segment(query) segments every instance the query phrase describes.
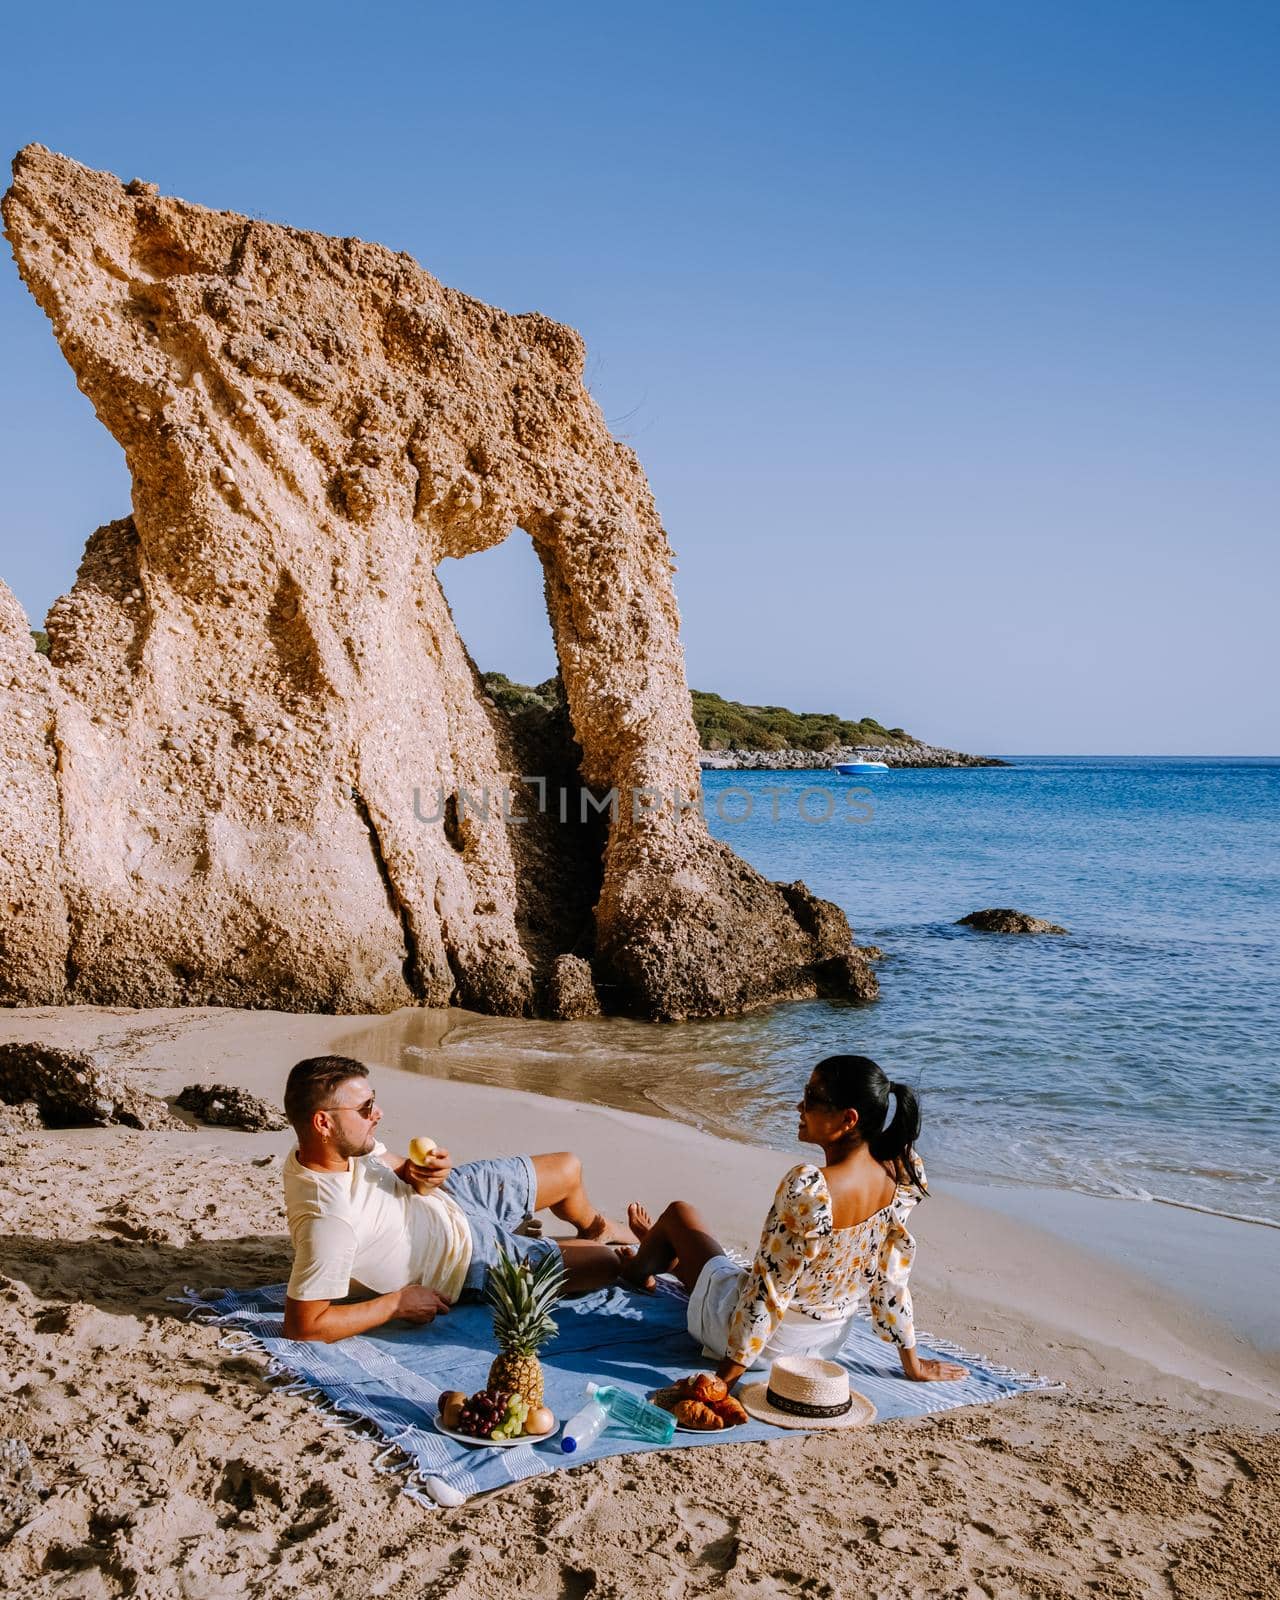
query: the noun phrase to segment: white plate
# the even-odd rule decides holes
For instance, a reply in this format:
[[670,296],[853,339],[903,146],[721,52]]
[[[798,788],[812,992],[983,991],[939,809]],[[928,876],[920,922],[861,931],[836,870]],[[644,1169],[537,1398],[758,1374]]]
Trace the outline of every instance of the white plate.
[[500,1439],[482,1438],[456,1431],[445,1427],[437,1413],[434,1419],[435,1428],[448,1437],[469,1446],[498,1448],[511,1447],[524,1444],[536,1444],[554,1438],[560,1427],[559,1421],[549,1432],[542,1434],[526,1434]]
[[[735,1428],[744,1424],[727,1424],[723,1429],[703,1429],[690,1427],[680,1424],[677,1420],[675,1431],[679,1433],[693,1435],[704,1438],[715,1437],[732,1434]],[[651,1404],[657,1404],[651,1393],[648,1397]],[[657,1409],[666,1409],[661,1406]]]

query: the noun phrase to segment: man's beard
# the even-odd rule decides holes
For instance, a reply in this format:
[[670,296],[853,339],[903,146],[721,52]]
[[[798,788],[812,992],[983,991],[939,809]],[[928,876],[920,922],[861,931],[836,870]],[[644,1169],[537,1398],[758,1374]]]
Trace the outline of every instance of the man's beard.
[[375,1142],[374,1134],[371,1129],[362,1142],[358,1142],[345,1138],[340,1133],[335,1137],[334,1142],[336,1153],[343,1159],[350,1159],[368,1154],[373,1150]]

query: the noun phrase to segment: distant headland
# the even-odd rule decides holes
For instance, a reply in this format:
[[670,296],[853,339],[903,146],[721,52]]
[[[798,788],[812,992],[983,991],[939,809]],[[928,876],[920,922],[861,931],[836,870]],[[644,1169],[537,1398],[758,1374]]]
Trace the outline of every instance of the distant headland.
[[[880,760],[893,767],[997,767],[1009,764],[992,757],[979,756],[927,744],[900,727],[886,728],[873,716],[850,721],[830,713],[796,712],[780,706],[753,706],[726,699],[717,693],[691,690],[693,716],[702,749],[701,764],[704,769],[826,769],[859,758]],[[498,671],[482,674],[486,692],[493,702],[509,712],[556,711],[563,705],[563,686],[557,676],[532,687],[516,683]]]

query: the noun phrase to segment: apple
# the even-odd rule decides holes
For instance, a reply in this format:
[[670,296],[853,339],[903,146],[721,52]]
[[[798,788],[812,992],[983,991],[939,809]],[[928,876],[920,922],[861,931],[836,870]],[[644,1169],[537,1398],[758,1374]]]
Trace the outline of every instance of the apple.
[[434,1140],[425,1136],[416,1136],[410,1142],[408,1148],[408,1158],[414,1164],[420,1166],[424,1165],[437,1148]]
[[549,1433],[554,1429],[556,1422],[555,1417],[551,1410],[545,1407],[532,1409],[525,1421],[524,1427],[527,1434],[538,1435],[544,1435]]

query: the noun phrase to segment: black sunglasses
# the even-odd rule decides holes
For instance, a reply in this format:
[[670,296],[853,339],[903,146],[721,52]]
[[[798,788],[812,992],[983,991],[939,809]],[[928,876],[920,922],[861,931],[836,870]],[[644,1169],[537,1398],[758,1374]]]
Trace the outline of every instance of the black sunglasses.
[[376,1096],[358,1106],[344,1106],[338,1105],[326,1107],[329,1111],[353,1111],[364,1120],[369,1120],[376,1105]]

